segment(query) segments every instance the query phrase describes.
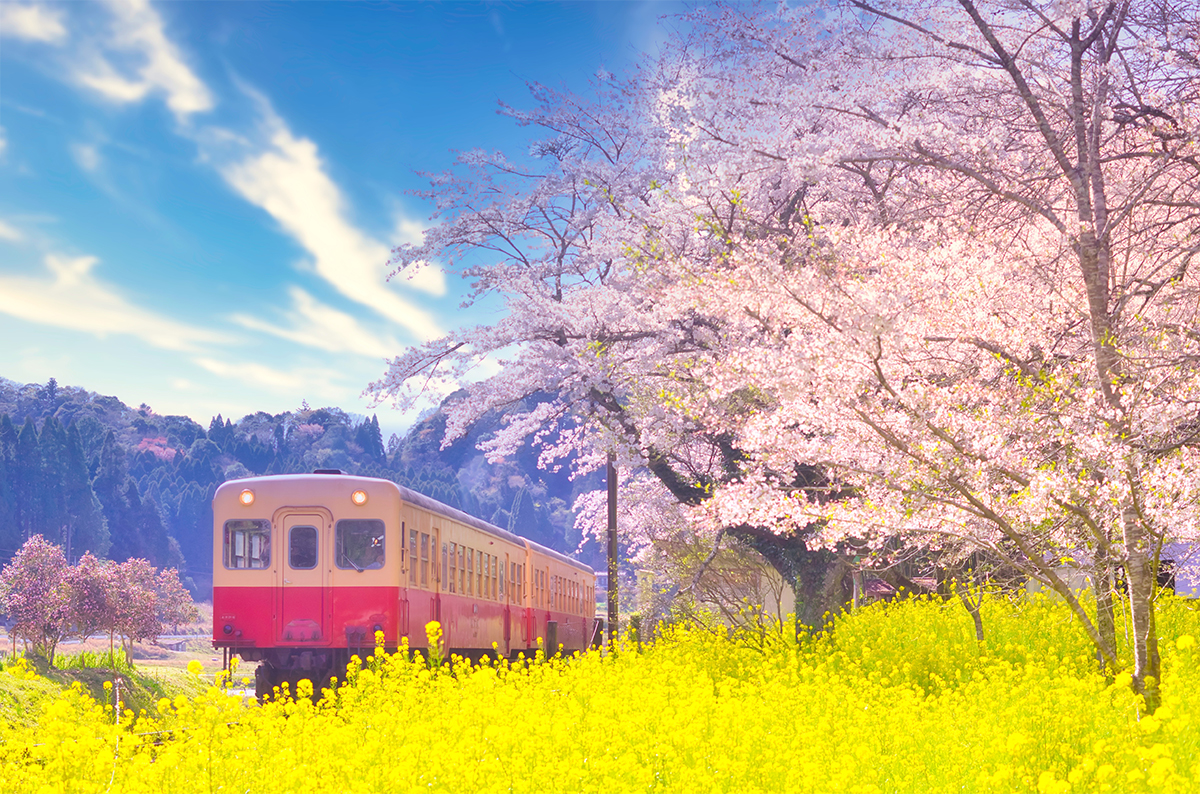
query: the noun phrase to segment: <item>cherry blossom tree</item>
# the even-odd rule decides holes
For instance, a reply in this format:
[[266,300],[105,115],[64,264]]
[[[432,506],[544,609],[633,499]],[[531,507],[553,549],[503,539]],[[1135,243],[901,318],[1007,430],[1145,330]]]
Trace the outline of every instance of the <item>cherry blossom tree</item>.
[[[436,258],[476,278],[477,294],[501,294],[509,313],[491,326],[465,330],[400,356],[373,390],[381,397],[469,376],[482,359],[496,358],[501,374],[475,382],[447,425],[455,435],[484,410],[510,404],[537,390],[564,395],[515,419],[490,447],[498,455],[530,436],[547,442],[547,460],[574,451],[586,467],[615,445],[628,465],[643,464],[697,530],[760,527],[779,534],[818,531],[811,544],[883,554],[898,542],[929,549],[986,550],[1062,594],[1110,670],[1121,666],[1113,619],[1113,566],[1127,582],[1135,685],[1153,708],[1160,671],[1153,611],[1155,564],[1163,541],[1197,537],[1196,434],[1197,285],[1191,261],[1197,249],[1200,14],[1192,3],[929,0],[829,0],[794,7],[698,7],[661,59],[626,84],[603,78],[594,104],[537,89],[538,109],[512,115],[551,137],[532,150],[534,169],[496,155],[464,155],[457,172],[433,180],[439,221],[421,246],[397,250],[397,267]],[[1098,606],[1093,620],[1059,570],[1073,558],[1090,566]]]
[[0,603],[15,623],[13,632],[30,643],[32,652],[53,664],[55,649],[63,639],[74,636],[85,639],[102,630],[120,639],[127,663],[132,664],[132,644],[137,641],[157,638],[169,627],[196,620],[199,615],[189,593],[182,587],[176,569],[157,571],[144,559],[132,559],[120,564],[86,553],[75,566],[69,566],[61,548],[37,535],[26,542],[0,574]]
[[14,635],[28,642],[33,653],[52,665],[57,645],[71,633],[68,592],[65,580],[68,565],[61,548],[48,542],[40,535],[34,535],[26,541],[0,573],[0,603],[12,622]]
[[116,564],[111,561],[98,558],[87,552],[76,565],[67,569],[64,576],[67,588],[70,619],[76,634],[84,639],[109,628],[114,607],[112,596],[114,588],[112,581],[116,573]]
[[[1135,686],[1155,703],[1159,664],[1153,621],[1154,566],[1164,539],[1196,537],[1195,440],[1196,282],[1189,265],[1197,247],[1197,8],[1152,3],[976,4],[961,2],[852,2],[767,13],[721,8],[701,31],[681,125],[709,157],[691,157],[710,182],[724,174],[729,203],[744,220],[700,261],[692,255],[677,263],[679,304],[725,306],[723,329],[741,345],[702,377],[714,389],[704,404],[751,389],[764,396],[753,416],[731,416],[727,427],[752,461],[743,480],[721,489],[707,507],[717,527],[750,519],[784,528],[822,521],[822,540],[866,539],[877,548],[897,536],[929,545],[941,538],[989,549],[1062,594],[1108,665],[1117,665],[1108,563],[1118,563],[1128,584]],[[1093,561],[1099,617],[1093,622],[1058,571],[1064,557],[1083,555]],[[843,498],[819,503],[781,478],[799,460],[821,466]],[[798,227],[762,221],[772,203],[803,219]]]
[[180,581],[177,569],[172,568],[158,571],[155,582],[156,618],[159,626],[154,638],[171,629],[176,629],[181,625],[199,620],[200,614],[189,592],[185,589]]
[[144,639],[155,638],[162,632],[157,616],[157,600],[156,596],[157,572],[149,562],[140,558],[133,558],[116,565],[116,574],[111,580],[112,589],[109,595],[113,609],[111,615],[111,631],[119,638],[128,664],[132,664],[133,644]]
[[[467,394],[450,412],[445,442],[449,444],[489,410],[509,408],[534,395],[552,395],[532,402],[529,412],[510,414],[510,424],[486,448],[494,457],[509,454],[529,437],[545,444],[544,463],[575,454],[579,471],[601,467],[609,450],[628,447],[630,460],[647,467],[678,500],[694,503],[706,498],[713,472],[737,456],[724,437],[707,434],[701,424],[664,408],[657,383],[677,380],[670,364],[711,347],[713,332],[700,312],[681,315],[654,300],[652,259],[659,242],[650,234],[654,211],[680,212],[674,201],[663,202],[660,135],[640,87],[604,74],[597,76],[595,99],[589,102],[533,84],[534,111],[505,110],[519,123],[534,127],[541,136],[519,162],[500,154],[475,151],[460,154],[452,171],[430,177],[435,222],[421,245],[397,248],[393,262],[399,274],[434,259],[474,280],[467,307],[492,296],[504,300],[506,313],[492,325],[464,328],[395,358],[384,378],[369,387],[374,396],[408,405],[431,390],[456,388],[465,381]],[[486,367],[501,367],[502,376],[478,379],[473,376]]]

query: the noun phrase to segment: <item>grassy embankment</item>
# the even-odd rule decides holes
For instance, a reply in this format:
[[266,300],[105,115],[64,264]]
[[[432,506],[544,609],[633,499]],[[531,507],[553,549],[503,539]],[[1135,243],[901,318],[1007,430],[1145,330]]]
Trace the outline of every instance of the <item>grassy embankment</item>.
[[[113,702],[103,683],[120,677],[121,701],[134,710],[151,709],[163,697],[173,698],[181,693],[192,697],[205,691],[204,678],[212,684],[214,674],[220,667],[220,660],[207,637],[187,639],[184,649],[176,651],[151,643],[135,643],[133,647],[133,668],[121,665],[116,669],[98,664],[99,657],[109,658],[110,644],[107,638],[96,637],[87,640],[64,642],[58,648],[55,667],[49,669],[43,662],[33,661],[31,669],[37,677],[0,674],[0,721],[29,726],[35,725],[46,704],[77,681],[97,703]],[[174,633],[186,635],[204,634],[211,628],[211,604],[198,604],[202,616],[196,623],[174,627]],[[200,680],[186,673],[187,664],[198,661],[206,671]],[[0,631],[0,648],[12,651],[12,640]],[[14,657],[8,656],[0,664],[12,668]],[[116,645],[116,653],[120,657],[120,646]]]

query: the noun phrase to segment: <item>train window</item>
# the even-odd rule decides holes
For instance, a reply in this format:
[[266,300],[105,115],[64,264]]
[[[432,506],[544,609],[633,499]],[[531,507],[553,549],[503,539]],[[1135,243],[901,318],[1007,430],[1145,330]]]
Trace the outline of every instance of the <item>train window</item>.
[[408,556],[409,564],[409,583],[412,587],[417,585],[417,571],[418,559],[417,555],[418,533],[415,529],[409,531],[409,552]]
[[491,588],[493,600],[499,600],[498,577],[498,559],[494,556],[492,557],[491,574]]
[[335,563],[339,569],[352,569],[361,572],[365,570],[382,568],[384,563],[384,524],[382,520],[374,519],[345,519],[337,522],[335,530]]
[[484,554],[483,559],[484,564],[483,587],[483,591],[484,597],[490,597],[490,584],[492,565],[491,567],[492,557],[490,554]]
[[447,543],[443,542],[442,545],[442,565],[441,582],[445,582],[448,578],[448,548]]
[[483,597],[484,593],[483,582],[483,559],[484,555],[482,550],[476,550],[476,566],[475,570],[476,574],[475,591],[479,597]]
[[430,536],[426,533],[421,533],[420,538],[421,559],[420,586],[427,589],[429,581],[430,542]]
[[467,567],[466,570],[466,593],[473,596],[475,591],[474,584],[474,550],[468,548],[466,556]]
[[505,564],[501,563],[497,559],[499,570],[499,594],[500,600],[505,600],[506,596],[505,589],[506,573],[507,573]]
[[318,535],[317,528],[312,526],[292,526],[289,531],[289,543],[288,547],[289,565],[292,569],[307,570],[316,568],[318,556]]
[[239,519],[227,521],[224,526],[224,562],[227,569],[262,569],[270,567],[270,522],[265,519]]
[[466,586],[466,572],[464,556],[465,554],[465,547],[460,544],[458,554],[459,586],[458,590],[461,595],[467,593]]
[[457,561],[458,555],[456,543],[451,542],[449,545],[449,563],[448,590],[451,594],[456,592],[457,574]]

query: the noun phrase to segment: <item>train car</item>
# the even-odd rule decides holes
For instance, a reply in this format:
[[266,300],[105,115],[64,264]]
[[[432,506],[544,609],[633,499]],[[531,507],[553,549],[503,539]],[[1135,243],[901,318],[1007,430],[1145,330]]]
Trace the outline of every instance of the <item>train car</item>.
[[451,652],[467,655],[531,653],[554,620],[558,642],[567,651],[584,649],[593,634],[595,571],[564,555],[386,480],[318,470],[312,474],[265,476],[228,481],[219,487],[214,498],[213,646],[259,664],[256,685],[260,695],[283,683],[308,678],[319,686],[344,670],[352,654],[364,655],[375,647],[375,632],[383,632],[385,647],[393,651],[406,636],[411,648],[426,648],[425,624],[436,619],[442,626],[445,646]]

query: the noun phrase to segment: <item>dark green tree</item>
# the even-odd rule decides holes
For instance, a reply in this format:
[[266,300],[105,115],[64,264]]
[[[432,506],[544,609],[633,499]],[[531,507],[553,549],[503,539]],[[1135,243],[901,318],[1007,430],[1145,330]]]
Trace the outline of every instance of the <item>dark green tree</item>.
[[167,511],[172,534],[177,540],[182,554],[188,561],[189,571],[197,583],[211,581],[213,546],[213,523],[212,500],[217,485],[205,487],[191,481],[178,497],[173,510]]
[[223,419],[221,415],[219,414],[212,419],[207,435],[208,440],[217,445],[221,451],[229,452],[231,444],[234,439],[234,430],[231,422]]
[[34,531],[61,544],[65,547],[70,522],[65,491],[62,486],[66,478],[67,454],[66,428],[53,416],[49,416],[43,422],[38,437],[41,468],[39,479],[42,485],[38,490],[38,505],[39,513],[38,524]]
[[[0,560],[7,559],[17,552],[21,544],[20,534],[15,515],[15,508],[10,480],[8,475],[10,464],[7,457],[0,448]],[[7,420],[7,414],[2,418]]]
[[18,435],[12,469],[12,476],[16,517],[22,543],[38,533],[43,516],[42,479],[42,463],[38,435],[32,416],[28,416]]
[[111,545],[107,523],[101,505],[92,488],[88,467],[81,436],[76,426],[72,424],[66,431],[66,458],[62,482],[71,536],[71,556],[76,558],[89,551],[98,556],[106,556]]
[[115,435],[109,430],[100,452],[97,473],[92,483],[93,492],[101,505],[110,535],[111,544],[109,552],[113,559],[122,560],[135,555],[137,547],[136,528],[127,494],[132,489],[136,494],[136,487],[129,476],[125,450],[116,440]]
[[171,559],[179,554],[172,554],[172,541],[169,536],[158,504],[152,495],[140,496],[135,483],[130,478],[125,496],[126,501],[129,506],[129,525],[131,530],[126,537],[129,546],[122,550],[121,556],[114,554],[114,559],[127,559],[135,557],[146,559],[156,567],[179,566],[179,560]]
[[3,456],[11,471],[11,465],[15,456],[18,439],[18,432],[13,424],[9,415],[6,413],[0,416],[0,456]]
[[376,413],[370,420],[365,420],[356,430],[355,442],[370,459],[381,464],[386,463],[386,451],[384,447],[379,424]]

